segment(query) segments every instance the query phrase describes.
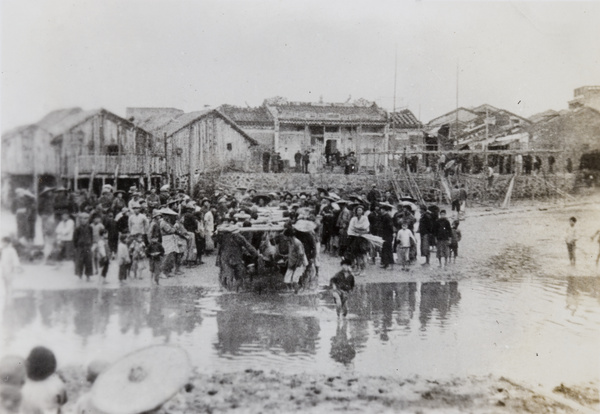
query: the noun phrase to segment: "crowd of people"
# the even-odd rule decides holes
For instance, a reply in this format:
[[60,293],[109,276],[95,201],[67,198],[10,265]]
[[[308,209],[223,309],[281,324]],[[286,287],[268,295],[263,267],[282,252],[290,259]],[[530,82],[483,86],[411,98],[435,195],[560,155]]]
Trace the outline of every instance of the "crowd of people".
[[181,275],[183,266],[193,267],[202,265],[204,256],[214,251],[221,270],[221,284],[228,289],[237,288],[248,278],[248,269],[256,271],[270,268],[285,268],[285,282],[290,290],[313,284],[319,273],[319,257],[322,252],[349,260],[357,276],[364,274],[367,264],[379,258],[381,267],[391,269],[396,262],[406,271],[417,259],[417,250],[425,259],[424,265],[429,265],[431,251],[436,250],[440,267],[444,267],[450,258],[456,259],[460,239],[459,216],[463,217],[466,189],[454,188],[452,206],[457,219],[450,223],[445,212],[434,205],[419,205],[410,197],[396,197],[391,190],[380,191],[374,184],[367,193],[342,189],[318,188],[313,191],[257,193],[254,189],[240,188],[193,198],[182,190],[165,185],[158,190],[152,188],[143,193],[135,186],[126,192],[105,184],[98,198],[84,190],[77,194],[62,187],[42,190],[38,200],[26,194],[16,200],[17,235],[19,239],[31,240],[31,209],[40,214],[46,246],[45,260],[58,266],[66,260],[74,260],[76,276],[88,279],[97,274],[104,281],[110,266],[118,266],[119,281],[142,277],[148,272],[154,284],[160,284],[160,279]]

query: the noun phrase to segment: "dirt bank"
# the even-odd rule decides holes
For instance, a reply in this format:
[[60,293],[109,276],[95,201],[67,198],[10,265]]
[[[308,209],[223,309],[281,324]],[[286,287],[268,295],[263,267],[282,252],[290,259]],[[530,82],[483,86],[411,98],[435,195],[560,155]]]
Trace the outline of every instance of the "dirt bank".
[[[162,407],[159,413],[216,413],[223,412],[246,413],[277,413],[300,412],[304,413],[357,412],[381,413],[402,412],[426,413],[443,412],[512,413],[516,412],[535,413],[557,413],[592,412],[599,407],[598,402],[597,387],[568,388],[570,395],[560,390],[551,395],[537,393],[505,378],[483,377],[458,378],[447,381],[433,381],[417,377],[400,379],[396,378],[356,376],[351,374],[332,376],[306,374],[300,375],[288,375],[273,371],[269,372],[247,370],[239,373],[196,374],[191,382],[193,387],[189,392],[183,391]],[[81,394],[89,389],[84,379],[83,370],[71,369],[63,370],[63,375],[68,379],[71,401],[67,406],[67,411]]]

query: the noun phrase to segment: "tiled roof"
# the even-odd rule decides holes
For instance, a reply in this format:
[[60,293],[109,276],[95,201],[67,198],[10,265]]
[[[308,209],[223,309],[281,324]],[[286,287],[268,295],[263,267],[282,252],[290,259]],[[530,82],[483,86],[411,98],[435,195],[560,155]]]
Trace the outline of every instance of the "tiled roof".
[[488,113],[498,112],[500,109],[488,104],[483,104],[473,108],[470,108],[471,111],[479,113],[485,113],[487,108]]
[[223,105],[218,108],[220,112],[224,114],[240,126],[261,125],[274,125],[274,120],[267,108],[263,106],[254,108],[246,108],[227,105]]
[[127,119],[132,121],[135,125],[157,136],[162,136],[162,130],[170,123],[180,116],[184,114],[184,111],[173,108],[127,108],[126,113]]
[[285,105],[274,105],[273,107],[277,112],[280,121],[302,121],[302,122],[319,120],[326,121],[334,121],[338,120],[348,122],[362,122],[387,123],[387,118],[385,112],[375,105],[369,106],[358,106],[351,104],[331,104],[309,103],[292,103]]
[[560,115],[557,111],[553,110],[548,110],[543,112],[535,114],[529,117],[529,120],[533,123],[535,123],[547,120]]
[[434,126],[438,126],[452,122],[455,122],[456,118],[456,114],[458,110],[458,116],[459,122],[468,122],[475,119],[479,117],[480,115],[473,111],[463,107],[457,109],[435,118],[428,122],[428,126],[432,127]]
[[398,112],[392,112],[388,115],[390,115],[390,122],[394,127],[399,128],[421,128],[422,125],[410,110],[406,109]]

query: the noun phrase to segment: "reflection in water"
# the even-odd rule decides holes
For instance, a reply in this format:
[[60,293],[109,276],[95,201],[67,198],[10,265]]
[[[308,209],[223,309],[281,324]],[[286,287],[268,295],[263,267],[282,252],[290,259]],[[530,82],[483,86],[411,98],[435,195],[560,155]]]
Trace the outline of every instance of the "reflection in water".
[[[116,357],[148,344],[171,343],[184,346],[196,366],[219,370],[261,369],[282,367],[291,372],[315,371],[325,373],[351,369],[371,375],[393,374],[434,376],[495,373],[496,367],[507,367],[525,376],[529,372],[542,372],[545,379],[554,374],[562,376],[569,366],[588,367],[597,362],[597,346],[600,329],[600,278],[580,278],[563,279],[531,278],[499,283],[493,280],[472,280],[457,282],[412,282],[358,285],[349,298],[350,317],[338,320],[329,290],[309,295],[265,294],[222,294],[200,288],[184,287],[97,289],[62,291],[27,292],[13,300],[4,315],[0,348],[15,352],[43,343],[56,351],[61,363],[86,363],[95,351],[108,349]],[[544,350],[546,356],[562,350],[555,347],[565,343],[579,343],[579,352],[564,363],[555,359],[531,361],[530,354]],[[533,330],[538,334],[534,338],[522,334]],[[483,339],[488,346],[480,346]]]
[[74,291],[61,291],[29,292],[26,296],[15,298],[10,306],[6,308],[4,326],[8,339],[12,333],[25,328],[34,321],[38,312],[42,325],[50,329],[66,329],[72,327],[76,335],[82,339],[85,345],[87,338],[95,334],[105,334],[112,316],[117,316],[120,333],[125,334],[131,332],[138,336],[143,328],[151,328],[153,336],[164,336],[168,339],[172,333],[180,334],[193,331],[202,321],[199,309],[195,307],[195,302],[202,294],[203,290],[198,288],[164,287],[160,289],[122,287],[117,290],[89,289]]
[[331,347],[330,356],[335,361],[347,365],[356,357],[356,351],[353,342],[348,340],[348,323],[346,319],[342,321],[338,320],[336,335],[331,338]]
[[453,305],[459,304],[460,296],[458,289],[458,282],[443,283],[439,282],[431,282],[421,284],[421,291],[420,314],[419,319],[421,323],[421,331],[426,330],[428,323],[432,316],[434,310],[438,311],[438,319],[443,328],[447,319],[447,315]]
[[217,312],[218,340],[215,346],[220,355],[228,354],[237,355],[244,352],[243,347],[251,344],[254,349],[276,351],[281,349],[288,354],[296,353],[315,354],[320,331],[319,320],[315,317],[297,315],[289,306],[313,308],[316,304],[317,295],[301,296],[287,296],[271,295],[266,303],[256,302],[264,298],[258,298],[253,295],[223,295],[216,300],[222,310]]
[[600,304],[600,277],[575,277],[571,276],[567,278],[567,293],[566,297],[567,309],[571,310],[571,315],[575,315],[581,301],[581,293],[586,293],[590,296],[596,298]]

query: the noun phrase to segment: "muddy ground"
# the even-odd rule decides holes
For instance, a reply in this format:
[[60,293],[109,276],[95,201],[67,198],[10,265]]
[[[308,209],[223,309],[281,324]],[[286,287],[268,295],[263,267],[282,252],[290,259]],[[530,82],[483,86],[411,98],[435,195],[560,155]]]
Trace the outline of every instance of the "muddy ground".
[[[343,411],[366,412],[594,412],[600,411],[599,382],[572,384],[557,384],[553,391],[537,389],[499,377],[458,378],[450,381],[438,381],[434,378],[393,378],[346,375],[329,377],[315,374],[292,375],[281,372],[248,371],[237,373],[196,373],[192,381],[193,389],[189,392],[182,392],[163,407],[164,413],[197,412],[324,412]],[[527,273],[535,273],[547,277],[596,276],[600,274],[594,263],[598,250],[598,243],[589,239],[600,227],[600,197],[591,196],[570,205],[553,204],[521,205],[507,211],[478,208],[471,209],[461,224],[463,236],[457,262],[442,270],[435,265],[427,268],[415,264],[408,273],[369,266],[366,275],[358,278],[357,283],[404,281],[457,280],[476,277],[506,279]],[[72,274],[72,264],[68,263],[59,268],[37,265],[24,265],[24,271],[15,282],[15,289],[70,289],[98,287],[98,282],[94,278],[91,282],[79,281]],[[205,265],[185,270],[184,276],[162,281],[166,285],[217,286],[217,272],[213,256],[208,256]],[[578,263],[575,268],[568,265],[564,236],[569,216],[577,216],[580,239],[578,246]],[[84,367],[63,367],[62,372],[68,379],[70,399],[67,410],[82,392],[89,388],[83,377]],[[338,259],[323,254],[320,284],[326,284],[328,278],[338,267]],[[116,266],[112,266],[106,288],[117,288]],[[133,285],[148,285],[148,277],[142,280],[128,282]]]
[[[578,413],[595,412],[599,407],[597,388],[592,384],[575,389],[562,386],[562,390],[554,394],[539,393],[505,378],[483,377],[458,378],[446,381],[437,381],[416,377],[402,379],[348,375],[331,376],[306,374],[298,375],[287,375],[281,372],[252,370],[236,373],[195,374],[187,391],[183,390],[160,408],[158,414],[177,413],[288,413],[292,412],[311,413],[349,412],[388,413],[406,412],[415,413],[516,413]],[[69,395],[76,396],[90,389],[81,371],[68,369],[62,371],[69,384]],[[73,405],[67,404],[67,411]]]

